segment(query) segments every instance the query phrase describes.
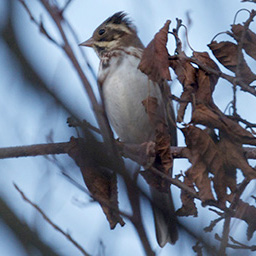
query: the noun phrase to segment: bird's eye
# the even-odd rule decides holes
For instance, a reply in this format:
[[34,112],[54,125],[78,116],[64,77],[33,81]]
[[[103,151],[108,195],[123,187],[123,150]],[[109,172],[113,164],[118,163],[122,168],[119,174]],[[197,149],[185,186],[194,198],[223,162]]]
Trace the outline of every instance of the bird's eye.
[[103,35],[105,33],[105,29],[100,29],[98,33],[99,35]]

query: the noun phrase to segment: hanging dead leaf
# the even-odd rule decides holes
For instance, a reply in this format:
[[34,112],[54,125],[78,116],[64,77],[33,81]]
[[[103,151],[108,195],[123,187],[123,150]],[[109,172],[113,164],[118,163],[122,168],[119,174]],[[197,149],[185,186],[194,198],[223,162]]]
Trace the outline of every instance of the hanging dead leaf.
[[164,80],[171,80],[170,72],[169,69],[168,52],[166,48],[166,42],[167,44],[169,26],[171,21],[167,20],[163,28],[161,28],[159,32],[156,34],[154,38],[144,50],[143,53],[140,64],[139,64],[138,68],[149,77],[149,79],[155,82],[159,83]]
[[186,86],[188,87],[185,87],[183,92],[182,93],[180,98],[180,102],[178,111],[177,116],[177,122],[182,122],[184,117],[186,108],[187,108],[189,102],[192,102],[192,95],[195,94],[195,88],[191,86]]
[[[210,43],[212,44],[208,44],[209,49],[210,48],[214,55],[222,65],[223,65],[228,69],[235,73],[237,72],[238,58],[238,46],[235,44],[231,42],[225,41],[217,43],[218,42],[214,41]],[[239,74],[241,78],[244,83],[249,84],[256,79],[256,75],[251,71],[244,58],[242,54],[241,60],[239,61],[240,65],[239,70]]]
[[170,136],[168,132],[166,121],[161,110],[160,111],[161,106],[159,106],[156,98],[154,97],[149,97],[141,102],[143,104],[148,115],[152,125],[155,129],[155,143],[156,155],[159,155],[161,160],[161,164],[164,168],[165,170],[165,174],[169,174],[169,171],[172,167],[172,159],[170,151]]
[[[212,60],[207,52],[198,52],[194,51],[193,54],[193,56],[203,64],[208,67],[216,71],[216,72],[220,72],[220,70],[217,64]],[[206,75],[209,75],[210,79],[210,88],[213,93],[216,84],[217,84],[219,77],[219,75],[218,74],[210,73]]]
[[229,149],[223,146],[224,142],[221,138],[220,140],[217,144],[217,149],[220,155],[221,155],[222,165],[220,169],[214,173],[213,181],[214,189],[218,198],[219,206],[223,208],[226,207],[227,193],[227,189],[228,187],[233,194],[236,190],[236,167],[227,159],[230,159],[230,155],[228,150]]
[[182,58],[176,59],[174,57],[176,56],[172,56],[173,58],[169,58],[170,67],[173,69],[179,81],[183,86],[183,92],[180,98],[181,101],[180,101],[177,118],[177,122],[182,122],[185,112],[188,103],[192,101],[192,95],[195,91],[196,87],[196,70],[191,64],[191,63],[183,58],[181,57],[186,57],[185,53],[183,52],[182,52],[178,55]]
[[[249,240],[251,239],[253,234],[256,230],[256,217],[255,219],[256,213],[256,209],[254,206],[248,205],[250,204],[243,202],[240,198],[237,203],[237,206],[235,211],[234,212],[234,216],[232,216],[243,220],[248,224],[247,233],[247,239]],[[231,200],[230,201],[231,203]]]
[[230,190],[234,192],[236,189],[236,184],[234,180],[235,178],[235,172],[237,168],[241,170],[243,172],[244,176],[248,178],[249,180],[251,179],[255,179],[256,177],[256,171],[248,164],[247,160],[244,155],[244,150],[243,152],[242,144],[235,140],[228,138],[225,133],[220,133],[220,141],[217,147],[221,150],[222,156],[225,160],[225,170],[229,176],[230,179],[228,179],[224,182],[228,184]]
[[[197,217],[198,215],[197,209],[195,204],[194,202],[194,198],[189,194],[183,190],[181,190],[181,195],[182,207],[176,211],[177,216],[192,216]],[[184,178],[184,184],[191,188],[194,192],[195,191],[193,182],[186,176]]]
[[[142,101],[142,102],[149,117],[150,121],[152,125],[155,129],[155,145],[156,159],[153,165],[154,167],[168,175],[169,175],[173,165],[173,161],[172,156],[170,150],[170,146],[171,140],[166,123],[165,117],[164,117],[159,105],[156,98],[150,96]],[[159,183],[164,190],[168,190],[169,186],[167,182],[158,176],[159,177],[154,178],[156,182],[156,186],[159,190]]]
[[193,126],[188,126],[190,127],[183,128],[182,131],[185,137],[186,144],[189,149],[191,154],[189,160],[193,165],[186,171],[186,175],[191,181],[195,183],[195,184],[199,190],[199,195],[202,201],[205,202],[210,200],[214,200],[214,198],[211,189],[211,182],[209,176],[209,172],[215,172],[220,170],[222,163],[221,157],[220,157],[216,147],[210,136],[205,132],[198,128]]
[[120,152],[123,157],[128,158],[134,161],[140,165],[146,167],[144,168],[149,168],[155,160],[155,153],[156,155],[155,148],[155,144],[153,141],[145,142],[141,144],[135,144],[125,143],[118,141],[116,143]]
[[192,118],[191,122],[195,124],[201,124],[206,126],[210,128],[216,128],[225,133],[225,135],[229,137],[231,140],[235,140],[239,143],[245,144],[256,145],[256,138],[248,131],[243,128],[237,123],[226,116],[218,109],[216,105],[207,106],[203,104],[199,104],[195,106],[195,110],[193,111]]
[[[243,39],[243,48],[247,54],[256,60],[256,34],[249,29],[248,28]],[[241,38],[242,34],[244,31],[244,26],[240,24],[236,24],[231,26],[232,28],[233,36],[236,40],[238,42]]]
[[195,76],[196,70],[191,64],[188,60],[185,59],[186,55],[183,51],[179,53],[179,57],[181,58],[175,58],[175,56],[171,56],[169,59],[169,62],[170,66],[174,71],[179,81],[183,86],[184,87],[191,86],[193,87],[196,83]]
[[228,69],[234,72],[236,71],[237,61],[237,45],[233,43],[228,41],[216,43],[218,42],[214,41],[210,43],[212,44],[208,44],[209,49],[210,48],[214,55],[222,65],[223,65]]
[[73,159],[80,168],[84,181],[93,198],[100,203],[102,209],[105,214],[112,230],[113,230],[118,222],[122,227],[125,223],[119,214],[118,206],[117,191],[117,185],[116,174],[96,164],[92,159],[96,157],[91,156],[88,150],[88,146],[83,139],[76,139],[72,137],[71,141],[73,145],[68,152],[69,156]]
[[[197,73],[197,80],[198,88],[196,92],[196,103],[204,103],[211,104],[213,103],[212,94],[216,85],[218,81],[219,75],[218,75],[211,73],[207,73],[203,70],[200,67]],[[197,52],[193,51],[193,56],[203,64],[208,67],[211,68],[216,71],[219,72],[220,70],[216,63],[210,58],[208,53],[206,52]]]

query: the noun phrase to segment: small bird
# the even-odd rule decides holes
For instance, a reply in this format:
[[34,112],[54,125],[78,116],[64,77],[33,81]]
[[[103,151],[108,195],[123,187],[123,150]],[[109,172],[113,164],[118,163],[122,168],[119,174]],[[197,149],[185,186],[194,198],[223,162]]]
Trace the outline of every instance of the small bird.
[[[161,112],[165,113],[162,93],[159,87],[150,80],[147,75],[141,72],[138,68],[144,48],[143,44],[139,38],[135,27],[124,12],[117,12],[106,20],[96,28],[91,38],[79,45],[83,46],[92,47],[98,56],[100,60],[98,75],[98,82],[102,91],[106,112],[110,123],[121,141],[125,143],[140,144],[150,141],[154,141],[155,137],[155,131],[142,103],[149,96],[156,98]],[[162,247],[168,242],[174,244],[178,238],[175,213],[170,191],[167,193],[160,192],[152,187],[151,192],[153,200],[157,200],[160,207],[153,207],[153,210],[158,244]],[[176,141],[176,132],[174,135]]]

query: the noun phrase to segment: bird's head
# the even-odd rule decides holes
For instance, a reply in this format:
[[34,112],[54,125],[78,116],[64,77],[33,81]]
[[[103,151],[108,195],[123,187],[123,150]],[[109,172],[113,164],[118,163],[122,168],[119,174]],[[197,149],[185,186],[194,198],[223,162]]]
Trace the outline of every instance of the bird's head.
[[91,38],[80,44],[80,46],[92,47],[99,57],[102,53],[109,52],[118,49],[126,48],[131,46],[140,48],[144,48],[140,40],[137,35],[137,32],[135,27],[124,12],[118,12],[113,15],[107,19],[100,25],[96,29],[93,34]]

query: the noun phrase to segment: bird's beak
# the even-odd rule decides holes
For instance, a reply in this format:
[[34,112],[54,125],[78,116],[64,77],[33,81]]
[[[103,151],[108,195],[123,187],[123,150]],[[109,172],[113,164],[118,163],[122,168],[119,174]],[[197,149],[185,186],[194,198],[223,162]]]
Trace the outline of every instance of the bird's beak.
[[83,46],[92,47],[94,44],[94,40],[92,37],[87,40],[79,44],[79,46]]

